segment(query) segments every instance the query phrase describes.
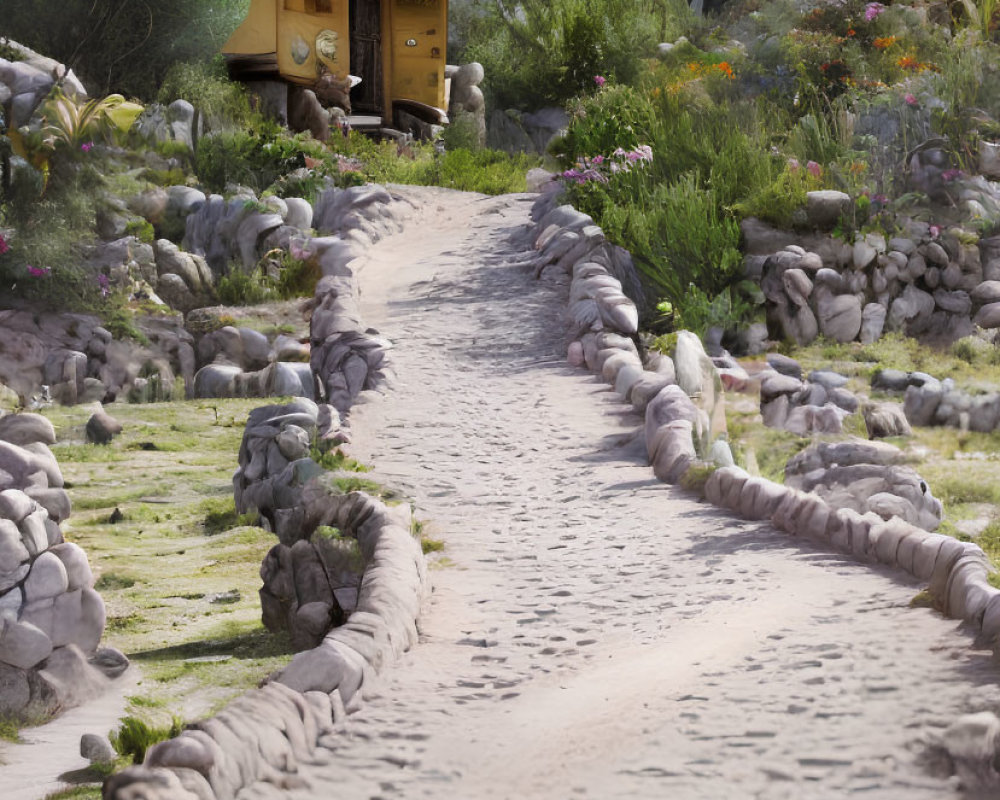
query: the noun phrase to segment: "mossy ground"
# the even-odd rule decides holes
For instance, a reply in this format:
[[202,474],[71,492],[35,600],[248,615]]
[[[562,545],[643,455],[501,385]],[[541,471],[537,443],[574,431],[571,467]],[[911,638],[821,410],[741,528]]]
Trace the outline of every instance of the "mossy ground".
[[160,724],[169,724],[174,714],[188,720],[209,714],[289,660],[291,652],[287,639],[268,633],[261,625],[258,595],[260,562],[276,541],[273,535],[237,517],[232,498],[232,477],[246,417],[262,400],[250,399],[111,406],[107,410],[124,425],[123,433],[108,446],[87,445],[83,427],[92,410],[88,407],[52,408],[45,412],[58,429],[58,443],[54,447],[74,505],[73,515],[63,526],[66,538],[81,545],[87,552],[109,614],[104,642],[123,650],[143,674],[126,712]]
[[[979,433],[944,427],[915,428],[912,436],[886,440],[906,451],[908,462],[928,481],[932,492],[944,504],[944,520],[938,532],[977,542],[1000,570],[1000,482],[996,477],[1000,453],[1000,431]],[[890,335],[869,346],[858,343],[841,344],[821,340],[805,348],[789,348],[786,353],[799,361],[806,376],[813,369],[831,369],[849,377],[848,390],[875,400],[902,403],[902,396],[871,391],[871,378],[879,369],[921,370],[941,379],[951,377],[959,388],[972,394],[1000,389],[1000,349],[981,340],[964,339],[947,348],[931,347],[899,335]],[[817,439],[839,439],[851,434],[864,438],[868,437],[860,413],[846,417],[844,435],[805,438],[783,431],[766,428],[760,422],[758,405],[746,396],[730,393],[726,400],[729,431],[737,463],[773,480],[782,481],[786,460]]]

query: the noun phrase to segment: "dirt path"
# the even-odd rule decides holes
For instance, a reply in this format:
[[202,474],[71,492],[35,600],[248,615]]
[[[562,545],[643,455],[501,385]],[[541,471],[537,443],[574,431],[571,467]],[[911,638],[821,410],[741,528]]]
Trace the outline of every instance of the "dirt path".
[[419,190],[427,212],[403,234],[378,244],[362,274],[364,319],[396,342],[391,364],[399,376],[388,399],[355,409],[355,452],[375,465],[379,476],[414,496],[431,535],[446,540],[448,565],[434,572],[435,596],[422,625],[423,643],[390,673],[384,691],[353,718],[332,763],[309,775],[312,789],[297,796],[318,797],[334,785],[341,796],[356,798],[724,798],[940,798],[956,796],[952,784],[923,775],[914,762],[920,736],[1000,697],[987,653],[971,651],[969,637],[931,611],[907,608],[919,587],[894,574],[815,550],[811,545],[710,509],[653,480],[636,433],[640,423],[601,382],[563,363],[562,290],[547,288],[504,262],[530,207],[525,197],[492,198]]

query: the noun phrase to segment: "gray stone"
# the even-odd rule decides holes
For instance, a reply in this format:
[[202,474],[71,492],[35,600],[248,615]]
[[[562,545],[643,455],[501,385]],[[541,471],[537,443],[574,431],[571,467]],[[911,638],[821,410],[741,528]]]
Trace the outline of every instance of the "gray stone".
[[1000,790],[1000,776],[995,767],[997,753],[1000,748],[1000,719],[989,710],[973,714],[969,714],[959,718],[941,735],[941,742],[949,757],[963,789],[971,795],[983,797],[994,795]]
[[861,328],[862,320],[862,308],[861,303],[855,295],[840,295],[832,297],[821,297],[817,303],[817,314],[820,331],[826,336],[840,342],[848,342],[856,339]]
[[815,370],[809,373],[808,378],[810,382],[818,384],[829,390],[830,389],[838,388],[844,386],[848,381],[847,377],[835,372],[831,370]]
[[878,254],[876,249],[863,239],[860,239],[854,243],[852,257],[852,262],[854,270],[862,270],[868,267],[876,258]]
[[912,432],[901,404],[884,402],[863,405],[862,412],[869,438],[873,439],[897,436],[910,436]]
[[790,395],[802,389],[803,385],[799,379],[788,375],[772,373],[764,377],[761,383],[761,402],[766,404],[780,395]]
[[882,335],[887,315],[886,307],[878,303],[867,303],[862,310],[862,320],[859,338],[862,343],[869,344],[878,340]]
[[929,263],[942,268],[948,267],[949,262],[949,258],[947,253],[941,245],[933,241],[927,243],[920,247],[920,251]]
[[69,590],[92,588],[94,581],[94,577],[84,550],[75,543],[66,542],[52,546],[48,552],[59,558],[66,571]]
[[84,733],[80,741],[80,756],[95,764],[112,764],[117,758],[117,754],[106,736],[90,733]]
[[18,622],[0,617],[0,662],[22,669],[31,669],[50,656],[53,648],[49,637],[37,627],[25,621]]
[[[6,519],[0,518],[0,576],[14,571],[22,564],[26,563],[30,557],[27,549],[22,542],[20,532],[13,521]],[[10,587],[3,587],[0,583],[0,591]]]
[[29,413],[0,415],[0,439],[15,445],[22,446],[37,442],[47,445],[56,444],[56,437],[54,427],[48,419],[40,415]]
[[702,371],[702,357],[706,355],[700,339],[693,333],[686,331],[682,331],[678,333],[676,348],[674,355],[674,366],[678,385],[690,396],[701,392],[703,380]]
[[67,591],[68,587],[68,578],[66,569],[61,560],[54,554],[50,552],[43,552],[33,562],[24,586],[26,600],[29,604],[36,601],[54,597]]
[[0,492],[0,516],[19,524],[26,517],[38,508],[36,503],[19,489],[8,489]]
[[843,214],[851,207],[852,203],[850,196],[842,192],[831,190],[821,190],[807,192],[806,214],[809,224],[814,227],[826,230],[832,229]]
[[935,413],[942,400],[944,392],[940,385],[916,386],[912,385],[907,388],[904,400],[904,414],[912,426],[927,426],[931,424]]
[[777,372],[800,380],[802,376],[802,369],[798,362],[791,358],[778,353],[769,353],[766,360],[769,366]]
[[1000,328],[1000,302],[995,302],[982,306],[973,318],[973,322],[978,326],[985,329],[991,329]]
[[130,663],[128,658],[120,651],[112,647],[105,647],[97,650],[89,659],[89,663],[99,670],[108,678],[114,678],[118,677],[128,669]]
[[996,303],[1000,303],[1000,280],[990,280],[981,282],[971,293],[971,300],[977,306],[981,306]]
[[858,398],[849,391],[843,388],[836,388],[828,390],[828,401],[849,413],[853,413],[858,410],[859,404]]
[[101,408],[87,420],[85,431],[87,440],[92,443],[102,445],[109,444],[122,430],[122,424]]

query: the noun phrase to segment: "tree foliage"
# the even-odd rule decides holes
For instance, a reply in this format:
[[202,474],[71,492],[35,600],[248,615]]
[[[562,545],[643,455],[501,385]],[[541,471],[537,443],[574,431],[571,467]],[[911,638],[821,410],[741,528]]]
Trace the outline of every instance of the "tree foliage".
[[249,5],[248,0],[41,0],[4,0],[0,35],[10,38],[66,64],[76,72],[93,97],[116,93],[154,101],[159,86],[171,66],[176,62],[208,59],[213,56],[242,19]]

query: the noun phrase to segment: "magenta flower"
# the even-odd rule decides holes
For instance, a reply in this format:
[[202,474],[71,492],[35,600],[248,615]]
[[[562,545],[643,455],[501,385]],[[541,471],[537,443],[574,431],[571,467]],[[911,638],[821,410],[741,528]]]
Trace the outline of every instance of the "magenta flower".
[[806,168],[813,177],[819,178],[822,174],[822,167],[816,162],[811,160],[807,162]]
[[605,157],[601,155],[597,155],[592,159],[592,163],[596,165],[600,165],[604,163]]
[[9,244],[3,236],[4,235],[0,235],[0,256],[8,252],[10,248]]
[[867,3],[865,10],[865,18],[867,22],[871,22],[874,20],[885,11],[885,7],[882,3],[876,2]]
[[936,239],[940,236],[942,229],[940,225],[931,224],[929,227],[929,234],[932,239]]
[[917,99],[912,93],[906,93],[903,98],[908,105],[915,106],[919,103]]
[[91,151],[94,146],[94,142],[86,142],[81,145],[81,150],[86,153]]
[[27,270],[29,274],[33,277],[43,277],[49,275],[50,271],[50,268],[45,267],[41,268],[38,268],[31,265],[27,265]]
[[963,176],[963,174],[961,170],[953,168],[945,171],[942,174],[942,179],[947,182],[953,181]]
[[606,83],[606,79],[600,75],[596,75],[593,79],[596,85],[601,89]]

